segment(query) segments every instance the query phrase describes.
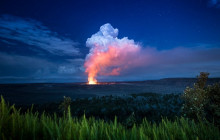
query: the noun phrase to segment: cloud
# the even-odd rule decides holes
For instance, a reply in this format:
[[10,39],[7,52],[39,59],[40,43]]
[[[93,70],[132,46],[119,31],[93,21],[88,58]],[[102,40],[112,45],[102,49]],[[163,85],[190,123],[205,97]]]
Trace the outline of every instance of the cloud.
[[90,49],[90,51],[86,58],[84,66],[85,66],[85,71],[88,75],[88,81],[98,82],[96,80],[96,78],[116,79],[127,79],[132,78],[132,80],[155,78],[170,77],[179,77],[184,76],[193,77],[202,71],[206,71],[210,72],[214,76],[220,76],[220,48],[200,46],[190,47],[178,47],[168,50],[158,50],[153,47],[144,47],[130,39],[126,37],[122,38],[121,39],[117,37],[118,33],[118,29],[115,29],[108,23],[101,26],[99,31],[88,38],[86,44]]
[[16,45],[16,43],[10,42],[6,40],[2,40],[4,39],[0,40],[2,42],[5,44],[10,45],[11,46],[12,44],[12,46],[15,45]]
[[1,16],[0,17],[0,37],[7,39],[18,41],[28,45],[35,46],[45,50],[53,54],[62,56],[65,55],[72,56],[79,55],[80,53],[79,49],[76,47],[80,44],[68,38],[62,36],[50,30],[40,22],[32,19],[22,18],[9,15],[3,15]]
[[119,39],[117,37],[118,33],[118,29],[114,29],[108,22],[107,24],[105,24],[100,27],[100,31],[91,36],[91,38],[88,38],[86,42],[86,46],[90,48],[90,51],[86,58],[85,65],[84,65],[86,69],[86,73],[88,73],[88,81],[92,83],[96,82],[96,76],[99,75],[119,75],[122,70],[129,68],[136,63],[141,47],[132,40],[130,40],[126,37]]
[[0,77],[10,76],[19,77],[42,77],[50,74],[50,71],[56,69],[56,65],[51,62],[48,61],[40,58],[38,58],[26,56],[17,55],[4,53],[0,53],[0,68],[1,66],[0,73]]
[[[202,45],[196,45],[193,47],[182,46],[167,50],[158,50],[157,48],[149,46],[144,46],[126,37],[118,38],[119,29],[113,28],[110,24],[106,24],[101,26],[99,31],[88,38],[86,44],[91,49],[85,60],[81,58],[69,59],[73,57],[61,57],[55,56],[54,59],[48,58],[44,56],[35,55],[17,54],[19,53],[14,54],[13,50],[7,53],[0,52],[0,83],[13,82],[81,82],[86,81],[86,76],[84,72],[87,70],[95,70],[95,73],[90,73],[91,75],[95,74],[96,78],[103,81],[117,81],[136,80],[157,79],[171,77],[195,77],[199,72],[204,71],[210,72],[212,77],[220,77],[220,49],[217,45],[213,46],[212,44]],[[27,26],[28,30],[31,27],[27,23],[36,25],[36,32],[45,32],[43,36],[54,36],[50,34],[55,34],[55,38],[58,38],[58,35],[50,31],[40,23],[33,23],[33,21],[29,19],[22,19],[18,18],[22,21],[16,22],[21,24],[16,26],[12,23],[8,24],[6,29],[0,26],[0,37],[2,34],[10,36],[13,32],[15,38],[20,38],[18,39],[12,39],[17,41],[26,42],[20,40],[22,37],[28,39],[28,35],[19,30],[25,30],[25,28],[19,26]],[[72,55],[68,49],[70,49],[62,46],[59,55]],[[49,51],[52,53],[57,55],[56,51],[47,47],[35,46],[36,50],[41,50],[39,48]],[[49,44],[41,39],[30,41],[35,43],[40,41],[45,42],[42,44]],[[35,31],[29,31],[30,36],[35,33],[32,38],[37,37]],[[4,37],[6,41],[3,42],[10,45],[17,45],[8,43],[9,37]],[[11,21],[17,21],[14,16]],[[4,30],[8,31],[10,33],[1,32]],[[2,25],[2,20],[0,20],[0,25]],[[15,46],[11,46],[12,49]],[[84,69],[83,65],[86,66]]]
[[82,59],[72,59],[65,61],[59,62],[53,61],[49,61],[43,58],[41,58],[30,56],[25,56],[12,54],[4,53],[0,52],[0,83],[15,82],[64,82],[69,80],[70,82],[79,81],[84,79],[84,72],[81,68],[83,67],[84,60]]
[[[210,48],[198,46],[196,47],[191,48],[183,47],[179,47],[168,50],[158,50],[154,48],[150,47],[146,48],[142,48],[142,52],[139,56],[143,56],[142,59],[139,59],[139,64],[132,68],[124,72],[124,75],[129,75],[129,73],[133,73],[135,76],[138,72],[139,75],[144,75],[145,78],[150,77],[156,77],[160,78],[165,77],[185,77],[183,76],[189,77],[193,77],[202,71],[210,72],[211,76],[215,76],[219,77],[220,75],[220,57],[219,52],[220,54],[220,48]],[[145,56],[149,56],[147,57],[143,57]]]
[[137,63],[133,66],[131,65],[126,69],[120,72],[120,75],[114,76],[107,76],[99,75],[97,79],[112,81],[123,81],[124,79],[129,80],[136,80],[157,79],[175,77],[194,77],[203,71],[205,72],[209,72],[211,77],[220,77],[220,48],[207,48],[198,46],[193,48],[182,47],[178,47],[173,49],[167,50],[157,50],[156,48],[150,47],[146,48],[142,48],[140,55],[141,59],[139,58]]
[[70,63],[67,63],[63,64],[58,67],[58,73],[63,74],[73,74],[80,73],[84,72],[83,63],[84,63],[84,59],[70,59],[66,60]]

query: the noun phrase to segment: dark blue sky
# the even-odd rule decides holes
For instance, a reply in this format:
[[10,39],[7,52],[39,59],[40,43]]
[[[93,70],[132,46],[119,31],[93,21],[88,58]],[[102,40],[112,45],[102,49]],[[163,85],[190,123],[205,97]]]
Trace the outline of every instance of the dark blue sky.
[[[100,26],[106,23],[110,23],[115,28],[119,29],[119,34],[118,38],[127,37],[140,44],[144,48],[150,47],[151,49],[155,49],[155,54],[154,58],[166,58],[172,56],[176,58],[168,58],[166,62],[162,61],[150,66],[143,66],[137,74],[134,70],[127,74],[116,77],[112,76],[108,77],[98,77],[103,80],[136,80],[155,79],[167,77],[194,77],[200,71],[209,71],[214,78],[220,76],[220,51],[220,0],[141,0],[121,0],[113,1],[97,0],[59,1],[55,0],[51,1],[43,0],[24,0],[20,1],[16,0],[1,0],[0,5],[0,82],[51,82],[63,82],[86,81],[86,77],[83,66],[84,60],[89,51],[85,44],[86,40],[99,30]],[[170,63],[172,59],[179,60],[175,63]],[[192,59],[192,63],[189,61],[185,60]],[[191,59],[191,55],[196,57]]]

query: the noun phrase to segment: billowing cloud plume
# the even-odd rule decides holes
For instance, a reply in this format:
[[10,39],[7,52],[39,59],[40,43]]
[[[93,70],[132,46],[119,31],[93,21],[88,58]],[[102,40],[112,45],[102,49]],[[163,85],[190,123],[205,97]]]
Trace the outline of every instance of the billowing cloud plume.
[[[74,56],[79,54],[80,53],[78,48],[76,47],[80,44],[68,38],[62,36],[50,30],[40,22],[32,19],[21,18],[19,17],[8,15],[4,15],[0,16],[0,37],[3,38],[2,42],[6,41],[3,39],[8,39],[14,41],[22,42],[22,43],[42,49],[52,54],[57,55],[63,56],[64,55]],[[9,42],[5,42],[8,44],[12,44]]]
[[[129,39],[125,37],[121,39],[118,38],[118,29],[115,29],[108,23],[100,27],[100,30],[87,39],[86,44],[90,49],[90,51],[86,58],[84,65],[85,71],[88,75],[88,79],[89,83],[93,84],[97,82],[97,76],[104,77],[114,75],[118,75],[117,77],[121,79],[132,80],[142,80],[152,78],[174,77],[189,76],[194,76],[201,71],[207,71],[217,76],[219,75],[220,65],[220,48],[212,46],[212,47],[197,46],[193,47],[177,47],[172,49],[166,50],[158,50],[152,47],[143,47],[139,44],[134,42],[134,40]],[[114,80],[114,78],[108,77],[110,79]],[[116,77],[115,80],[119,80]]]
[[93,35],[92,36],[92,37],[87,39],[86,44],[90,49],[90,53],[87,55],[85,64],[84,65],[86,69],[86,73],[88,73],[88,80],[90,84],[95,83],[97,82],[96,77],[98,75],[119,75],[121,71],[122,71],[131,67],[129,66],[133,66],[137,64],[141,48],[141,47],[132,40],[130,40],[126,37],[125,37],[121,39],[117,38],[118,34],[118,29],[115,29],[108,23],[100,27],[100,31]]

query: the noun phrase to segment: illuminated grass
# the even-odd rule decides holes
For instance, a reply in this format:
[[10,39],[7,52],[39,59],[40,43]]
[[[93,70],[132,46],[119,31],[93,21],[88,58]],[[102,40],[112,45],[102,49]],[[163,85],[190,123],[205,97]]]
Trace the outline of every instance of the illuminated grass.
[[7,105],[1,96],[0,111],[0,139],[59,139],[63,140],[68,139],[82,140],[86,139],[97,140],[108,139],[127,140],[131,139],[144,140],[150,139],[157,140],[180,139],[178,140],[194,139],[192,140],[201,139],[210,139],[215,140],[219,139],[220,135],[219,129],[211,124],[208,124],[201,122],[196,123],[187,119],[183,118],[178,118],[174,121],[170,121],[164,118],[159,124],[151,123],[144,119],[142,123],[138,126],[134,125],[130,130],[117,122],[117,118],[115,118],[114,122],[107,123],[102,120],[96,120],[93,118],[86,118],[84,115],[81,119],[71,117],[70,108],[68,110],[67,114],[63,117],[57,117],[56,114],[51,116],[44,113],[41,116],[37,113],[32,113],[30,110],[23,114],[13,106]]

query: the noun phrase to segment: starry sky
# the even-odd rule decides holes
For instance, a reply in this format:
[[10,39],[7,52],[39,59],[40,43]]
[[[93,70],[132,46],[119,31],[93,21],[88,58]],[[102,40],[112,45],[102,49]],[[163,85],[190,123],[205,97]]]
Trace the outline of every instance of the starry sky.
[[86,46],[86,40],[99,31],[100,26],[109,22],[115,28],[119,30],[118,38],[128,37],[141,46],[145,55],[150,55],[152,60],[151,63],[143,63],[141,67],[135,67],[117,76],[98,76],[99,81],[123,81],[157,79],[171,77],[194,77],[202,71],[209,72],[211,77],[220,77],[220,0],[116,0],[64,0],[60,1],[56,0],[24,0],[20,1],[16,0],[0,0],[0,83],[54,82],[87,82],[87,76],[85,72],[84,63],[90,48]]

